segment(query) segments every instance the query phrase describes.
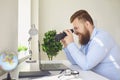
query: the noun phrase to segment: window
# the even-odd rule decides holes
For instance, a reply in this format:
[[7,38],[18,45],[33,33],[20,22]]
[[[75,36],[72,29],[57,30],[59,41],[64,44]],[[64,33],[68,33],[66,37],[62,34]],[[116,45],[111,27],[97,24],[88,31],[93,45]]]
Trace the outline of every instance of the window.
[[[28,48],[28,44],[29,46],[28,41],[29,36],[28,32],[30,28],[31,24],[31,0],[18,0],[18,47],[19,49],[24,48]],[[27,54],[28,56],[28,51],[20,51],[18,55],[18,58],[21,59],[21,58],[26,56]]]

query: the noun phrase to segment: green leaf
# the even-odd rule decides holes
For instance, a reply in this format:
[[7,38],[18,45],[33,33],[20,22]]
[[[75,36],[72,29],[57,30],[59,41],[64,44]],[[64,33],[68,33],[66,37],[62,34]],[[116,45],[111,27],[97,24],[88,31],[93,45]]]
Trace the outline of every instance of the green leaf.
[[19,47],[18,45],[18,52],[22,51],[26,51],[28,48],[25,46],[20,45]]
[[54,56],[56,56],[61,49],[62,51],[62,44],[59,42],[55,41],[56,30],[51,30],[45,33],[44,34],[43,42],[42,46],[42,50],[47,53],[49,59],[51,60],[53,57]]

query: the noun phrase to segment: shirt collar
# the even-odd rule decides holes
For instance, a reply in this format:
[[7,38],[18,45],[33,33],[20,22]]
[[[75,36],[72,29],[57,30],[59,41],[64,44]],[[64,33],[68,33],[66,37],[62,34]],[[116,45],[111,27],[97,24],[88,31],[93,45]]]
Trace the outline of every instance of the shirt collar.
[[93,31],[91,35],[90,40],[92,40],[96,34],[97,33],[97,29],[94,27]]

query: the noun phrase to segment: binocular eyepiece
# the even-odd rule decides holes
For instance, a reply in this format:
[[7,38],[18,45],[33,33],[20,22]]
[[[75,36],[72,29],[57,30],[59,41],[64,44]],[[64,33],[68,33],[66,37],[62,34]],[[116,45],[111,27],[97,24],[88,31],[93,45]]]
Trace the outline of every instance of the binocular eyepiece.
[[[56,41],[60,41],[62,39],[66,36],[68,35],[64,32],[63,33],[57,34],[56,33],[55,39]],[[70,29],[73,34],[74,30],[72,29]]]

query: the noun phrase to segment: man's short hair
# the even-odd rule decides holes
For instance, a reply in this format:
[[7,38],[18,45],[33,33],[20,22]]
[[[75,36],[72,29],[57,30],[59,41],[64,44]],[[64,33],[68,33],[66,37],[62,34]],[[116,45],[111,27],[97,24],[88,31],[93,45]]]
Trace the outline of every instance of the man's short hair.
[[89,23],[93,25],[94,24],[92,18],[86,10],[79,10],[77,11],[71,16],[70,20],[71,24],[74,20],[74,19],[78,18],[80,20],[87,21],[91,22]]

